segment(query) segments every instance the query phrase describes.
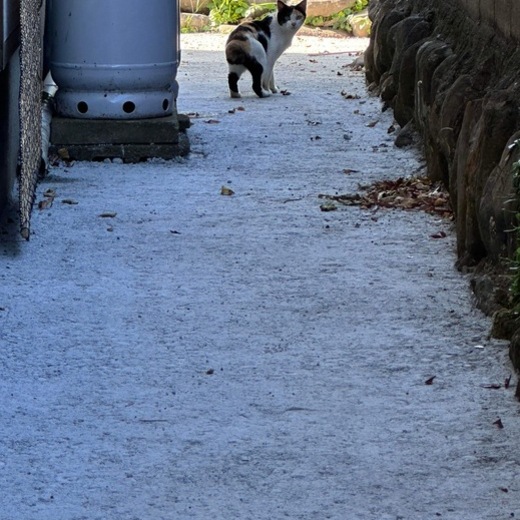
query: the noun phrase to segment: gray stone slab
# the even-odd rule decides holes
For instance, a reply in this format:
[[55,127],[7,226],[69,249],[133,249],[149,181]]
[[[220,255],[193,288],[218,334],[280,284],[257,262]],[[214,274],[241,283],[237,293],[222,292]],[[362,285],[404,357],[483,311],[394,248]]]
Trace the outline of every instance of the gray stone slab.
[[184,131],[188,129],[191,125],[191,122],[189,116],[185,114],[177,114],[179,125],[179,129],[180,131]]
[[62,145],[109,144],[142,144],[161,143],[174,144],[178,143],[180,130],[178,115],[174,115],[162,118],[128,120],[78,119],[58,117],[53,118],[51,128],[51,143]]
[[97,161],[117,158],[121,159],[126,163],[134,163],[143,161],[150,158],[172,159],[176,157],[185,156],[189,153],[190,149],[188,137],[184,134],[180,132],[177,143],[141,144],[84,144],[58,145],[52,144],[50,148],[50,153],[63,155],[65,149],[68,156],[71,160],[86,161]]

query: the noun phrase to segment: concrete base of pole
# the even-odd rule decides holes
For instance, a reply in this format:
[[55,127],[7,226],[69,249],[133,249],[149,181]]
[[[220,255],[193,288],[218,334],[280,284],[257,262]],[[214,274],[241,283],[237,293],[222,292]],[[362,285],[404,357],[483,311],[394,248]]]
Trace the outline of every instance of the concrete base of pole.
[[50,153],[68,156],[71,160],[89,161],[119,158],[128,163],[138,162],[154,157],[168,159],[187,155],[190,150],[189,141],[185,131],[190,125],[189,117],[176,114],[161,118],[127,120],[105,119],[77,119],[58,117],[53,118],[51,128],[51,139]]

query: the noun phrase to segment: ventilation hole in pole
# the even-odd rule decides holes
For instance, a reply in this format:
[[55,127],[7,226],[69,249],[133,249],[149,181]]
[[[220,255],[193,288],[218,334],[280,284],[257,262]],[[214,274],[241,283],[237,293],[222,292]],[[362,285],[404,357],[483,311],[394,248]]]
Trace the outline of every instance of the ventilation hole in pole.
[[167,111],[169,107],[169,101],[168,99],[164,99],[163,104],[162,102],[162,107],[164,111]]
[[82,101],[77,104],[77,108],[78,112],[82,114],[86,114],[88,112],[89,108],[87,103],[83,101]]
[[124,112],[128,114],[130,114],[134,112],[136,108],[135,103],[131,101],[126,101],[123,105],[122,107]]

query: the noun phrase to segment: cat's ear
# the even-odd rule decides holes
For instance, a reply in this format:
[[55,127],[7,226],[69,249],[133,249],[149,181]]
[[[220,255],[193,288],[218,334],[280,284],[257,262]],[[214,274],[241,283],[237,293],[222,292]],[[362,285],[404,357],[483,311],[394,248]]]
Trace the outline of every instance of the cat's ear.
[[306,14],[307,0],[303,0],[298,4],[293,7],[298,10],[304,14],[304,15]]
[[280,11],[286,8],[287,8],[287,4],[281,0],[277,0],[277,10]]

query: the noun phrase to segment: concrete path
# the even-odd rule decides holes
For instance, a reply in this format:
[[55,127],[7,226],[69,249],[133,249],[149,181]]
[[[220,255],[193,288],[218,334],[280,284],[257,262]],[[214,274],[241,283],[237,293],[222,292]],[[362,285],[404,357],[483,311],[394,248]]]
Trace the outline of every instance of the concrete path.
[[[6,235],[0,246],[0,520],[262,520],[299,519],[369,520],[404,519],[501,520],[520,516],[518,432],[520,421],[514,390],[485,388],[512,374],[505,345],[488,339],[489,320],[473,307],[467,280],[454,270],[454,240],[449,223],[421,213],[345,208],[322,213],[320,194],[355,192],[359,184],[421,172],[421,158],[413,152],[394,149],[388,130],[393,118],[365,93],[363,74],[346,68],[366,41],[300,37],[278,66],[278,82],[291,93],[258,100],[242,80],[243,100],[228,99],[222,35],[185,35],[179,110],[193,115],[191,158],[177,162],[151,161],[143,164],[85,163],[55,167],[38,189],[38,203],[48,189],[56,193],[52,206],[34,212],[32,241],[25,243]],[[443,240],[430,237],[441,230],[449,235]],[[223,196],[222,185],[235,193]]]

